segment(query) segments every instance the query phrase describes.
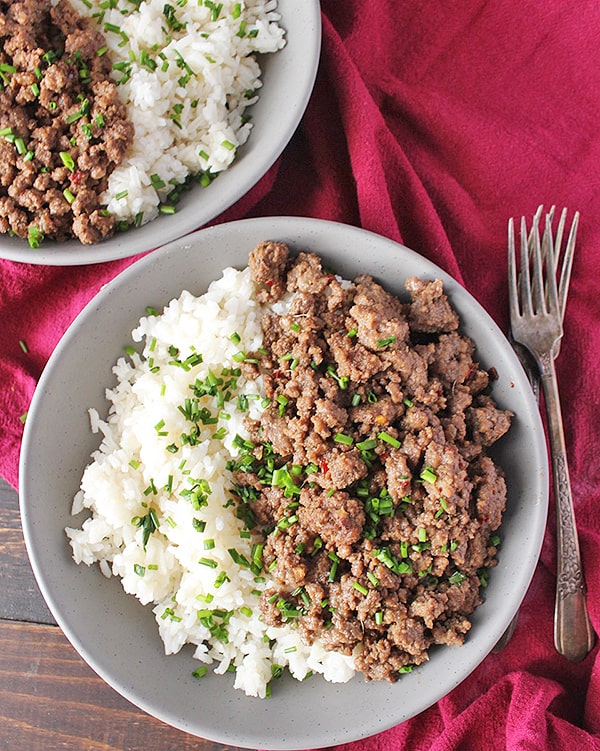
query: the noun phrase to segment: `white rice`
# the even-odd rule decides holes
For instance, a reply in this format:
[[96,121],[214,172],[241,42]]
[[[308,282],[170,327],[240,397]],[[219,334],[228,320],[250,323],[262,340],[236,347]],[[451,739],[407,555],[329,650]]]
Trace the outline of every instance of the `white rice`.
[[[251,561],[253,544],[262,540],[246,532],[230,501],[231,476],[225,465],[237,452],[234,436],[249,437],[243,421],[246,413],[237,407],[237,396],[246,394],[251,416],[258,417],[262,408],[261,382],[238,377],[228,401],[222,407],[215,396],[202,396],[198,407],[207,407],[218,422],[204,427],[197,445],[181,444],[180,434],[190,432],[190,425],[179,408],[193,393],[189,386],[213,373],[221,377],[223,369],[237,369],[237,353],[255,350],[261,345],[260,317],[264,309],[256,302],[249,270],[237,271],[229,267],[201,298],[184,292],[160,314],[143,317],[132,335],[135,342],[143,342],[143,350],[119,359],[113,370],[118,383],[106,393],[111,406],[106,421],[93,409],[90,413],[92,429],[103,434],[102,442],[85,471],[72,513],[92,512],[79,528],[66,529],[76,563],[98,564],[105,575],[119,577],[125,591],[137,597],[143,605],[151,602],[166,654],[177,653],[185,643],[196,645],[195,657],[221,674],[235,667],[235,686],[251,696],[265,697],[276,666],[285,666],[300,681],[313,671],[334,682],[345,682],[354,675],[353,658],[325,650],[319,642],[307,647],[293,627],[268,628],[261,619],[258,604],[259,593],[271,584],[268,573],[258,576],[232,559],[228,549],[234,549]],[[195,509],[188,493],[201,481],[208,483],[207,505]],[[152,507],[159,528],[149,535],[145,549],[140,521]],[[203,360],[188,369],[173,363],[200,354]],[[179,448],[174,454],[167,448],[174,444]]]
[[244,119],[244,110],[258,99],[255,93],[262,85],[256,53],[272,53],[284,47],[284,30],[278,25],[277,0],[171,0],[71,0],[78,13],[94,18],[104,35],[113,64],[113,77],[135,127],[134,141],[124,161],[112,174],[102,201],[119,220],[144,224],[156,217],[162,205],[171,205],[169,195],[175,186],[183,184],[190,175],[204,175],[203,184],[232,164],[239,147],[248,139],[252,125]]

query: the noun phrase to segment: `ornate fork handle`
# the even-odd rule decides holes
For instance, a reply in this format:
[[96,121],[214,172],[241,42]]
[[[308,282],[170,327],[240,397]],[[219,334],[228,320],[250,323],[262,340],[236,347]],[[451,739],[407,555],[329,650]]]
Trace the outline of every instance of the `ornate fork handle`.
[[580,662],[593,647],[595,638],[586,607],[586,594],[573,506],[561,410],[553,355],[549,352],[542,355],[538,360],[547,413],[555,493],[557,532],[557,582],[555,608],[554,640],[557,651],[573,662]]

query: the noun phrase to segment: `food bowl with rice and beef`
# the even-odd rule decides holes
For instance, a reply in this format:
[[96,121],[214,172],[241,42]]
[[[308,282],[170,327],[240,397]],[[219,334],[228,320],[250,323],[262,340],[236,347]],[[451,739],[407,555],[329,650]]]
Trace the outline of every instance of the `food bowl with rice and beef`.
[[1,71],[3,108],[0,117],[0,257],[31,263],[66,265],[94,263],[139,254],[200,227],[230,206],[257,182],[282,152],[299,122],[311,94],[320,52],[320,21],[318,0],[301,3],[271,0],[182,3],[81,0],[21,0],[0,6]]
[[376,733],[427,708],[464,679],[489,653],[518,609],[536,565],[546,520],[547,464],[539,415],[526,378],[508,342],[478,303],[445,272],[405,247],[359,229],[324,221],[282,217],[240,221],[206,229],[166,246],[122,273],[85,309],[58,346],[38,387],[26,425],[21,464],[22,518],[28,550],[43,593],[61,628],[86,660],[113,687],[149,713],[181,729],[220,742],[249,747],[292,749],[333,745]]

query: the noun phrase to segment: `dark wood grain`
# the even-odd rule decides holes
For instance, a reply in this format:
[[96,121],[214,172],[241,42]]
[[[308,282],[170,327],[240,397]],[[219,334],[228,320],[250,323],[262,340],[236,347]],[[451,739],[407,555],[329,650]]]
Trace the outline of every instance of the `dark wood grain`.
[[164,724],[136,708],[111,689],[87,666],[55,626],[0,621],[0,750],[50,751],[57,748],[66,751],[185,751],[235,751],[232,747],[191,736]]
[[18,497],[16,491],[0,478],[0,618],[12,620],[51,624],[55,622],[41,594],[34,577],[27,554],[20,521]]

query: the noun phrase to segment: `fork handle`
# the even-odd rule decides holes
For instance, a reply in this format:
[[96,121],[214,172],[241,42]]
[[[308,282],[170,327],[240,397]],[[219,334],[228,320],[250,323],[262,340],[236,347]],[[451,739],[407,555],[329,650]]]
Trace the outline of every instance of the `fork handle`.
[[585,658],[594,645],[595,637],[586,607],[586,591],[583,573],[573,505],[562,418],[554,360],[550,353],[540,363],[541,381],[544,392],[548,423],[555,496],[557,532],[557,580],[554,628],[554,640],[557,651],[573,662],[578,662]]

